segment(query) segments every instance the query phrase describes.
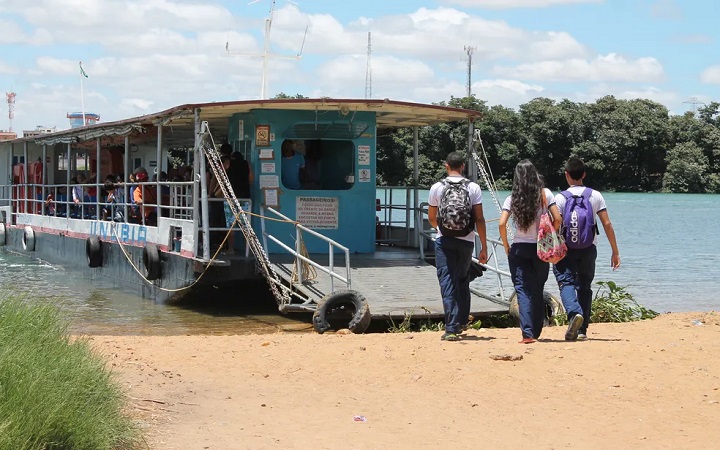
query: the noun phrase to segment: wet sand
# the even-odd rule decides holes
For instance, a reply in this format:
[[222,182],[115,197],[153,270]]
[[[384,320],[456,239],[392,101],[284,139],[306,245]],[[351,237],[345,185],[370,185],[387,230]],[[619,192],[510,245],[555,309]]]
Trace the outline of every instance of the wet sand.
[[546,328],[539,343],[519,345],[519,329],[471,329],[461,342],[441,342],[439,332],[353,335],[285,331],[255,335],[91,336],[92,345],[105,357],[127,394],[129,411],[144,428],[150,449],[248,449],[281,448],[299,449],[448,448],[654,448],[718,448],[720,441],[720,313],[682,313],[664,314],[654,320],[632,323],[591,325],[587,342],[565,342],[563,327]]

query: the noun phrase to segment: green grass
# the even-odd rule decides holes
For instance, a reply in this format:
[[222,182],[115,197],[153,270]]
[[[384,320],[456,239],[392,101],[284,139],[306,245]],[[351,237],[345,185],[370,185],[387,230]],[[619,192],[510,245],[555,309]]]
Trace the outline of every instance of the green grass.
[[50,305],[34,305],[5,292],[0,292],[0,449],[111,449],[115,450],[137,448],[140,437],[137,427],[123,414],[124,400],[121,390],[101,357],[94,354],[87,340],[83,338],[72,340],[67,331],[67,325],[61,317],[58,309]]
[[[599,287],[596,292],[592,302],[591,313],[591,323],[606,323],[611,322],[615,323],[636,321],[655,318],[660,314],[655,311],[644,307],[637,302],[629,291],[624,287],[618,285],[612,281],[601,281],[596,283]],[[567,325],[567,315],[564,313],[556,315],[553,319],[557,325]]]

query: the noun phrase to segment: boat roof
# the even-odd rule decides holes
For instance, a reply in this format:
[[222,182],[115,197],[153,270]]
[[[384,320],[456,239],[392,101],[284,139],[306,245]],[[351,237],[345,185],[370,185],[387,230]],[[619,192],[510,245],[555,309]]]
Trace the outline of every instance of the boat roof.
[[155,127],[160,125],[172,127],[172,140],[192,138],[194,131],[194,111],[199,108],[201,121],[207,121],[211,130],[222,130],[221,135],[226,132],[229,118],[235,113],[246,113],[260,109],[283,110],[322,111],[339,110],[344,115],[351,117],[354,112],[376,112],[377,129],[392,129],[416,126],[425,126],[451,122],[479,119],[481,112],[445,106],[379,99],[337,99],[327,98],[303,99],[269,99],[186,104],[174,107],[160,112],[122,120],[94,124],[31,137],[25,137],[3,142],[12,143],[31,142],[50,145],[90,140],[110,136],[125,136],[137,131],[147,131],[147,127]]

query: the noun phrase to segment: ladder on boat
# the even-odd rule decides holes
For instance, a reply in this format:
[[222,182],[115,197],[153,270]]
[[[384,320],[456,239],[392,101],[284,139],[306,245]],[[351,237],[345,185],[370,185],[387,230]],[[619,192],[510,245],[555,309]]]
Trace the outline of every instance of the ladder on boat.
[[290,292],[284,284],[270,262],[266,252],[255,233],[247,216],[235,194],[221,160],[221,155],[217,150],[207,122],[203,121],[201,125],[201,140],[200,147],[207,159],[209,166],[216,178],[225,198],[228,202],[238,225],[243,234],[247,244],[255,257],[258,271],[264,276],[278,305],[280,311],[284,312],[291,301]]

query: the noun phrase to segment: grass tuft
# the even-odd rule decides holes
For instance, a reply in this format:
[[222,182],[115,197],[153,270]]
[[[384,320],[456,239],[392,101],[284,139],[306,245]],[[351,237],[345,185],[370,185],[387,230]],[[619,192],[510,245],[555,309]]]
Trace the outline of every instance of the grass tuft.
[[120,388],[102,358],[94,354],[86,338],[71,339],[67,331],[67,324],[60,316],[59,310],[51,305],[32,305],[11,294],[0,292],[0,449],[128,449],[138,447],[139,431],[129,418],[123,415],[124,399]]

